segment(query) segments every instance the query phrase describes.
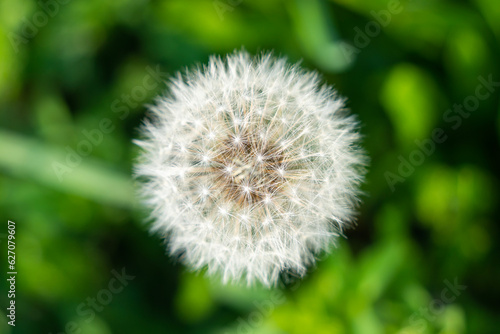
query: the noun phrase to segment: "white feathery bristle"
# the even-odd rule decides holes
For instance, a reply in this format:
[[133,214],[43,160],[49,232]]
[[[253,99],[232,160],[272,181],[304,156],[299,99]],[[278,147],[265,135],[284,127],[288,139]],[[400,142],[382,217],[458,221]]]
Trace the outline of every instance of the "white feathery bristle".
[[152,209],[153,230],[167,236],[170,253],[177,256],[190,268],[196,270],[206,268],[208,274],[220,275],[224,282],[245,280],[249,285],[259,281],[266,286],[275,285],[281,272],[288,271],[302,277],[319,252],[328,250],[345,227],[352,223],[359,192],[359,185],[363,178],[365,157],[358,145],[360,137],[355,119],[344,110],[344,102],[330,86],[321,85],[317,74],[302,70],[268,54],[255,58],[244,52],[236,52],[223,59],[212,57],[206,67],[190,71],[171,80],[168,96],[159,99],[151,110],[155,115],[142,126],[144,138],[135,142],[143,148],[135,173],[142,179],[141,188],[146,205]]

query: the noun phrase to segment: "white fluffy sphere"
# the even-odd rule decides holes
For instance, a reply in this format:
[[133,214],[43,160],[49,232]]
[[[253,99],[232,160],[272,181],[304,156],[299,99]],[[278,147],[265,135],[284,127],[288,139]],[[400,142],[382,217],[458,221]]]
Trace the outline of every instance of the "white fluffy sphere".
[[219,274],[224,282],[245,280],[249,284],[258,281],[267,286],[275,284],[281,272],[290,271],[302,277],[318,252],[328,250],[345,227],[352,222],[359,186],[364,174],[364,155],[357,145],[360,137],[355,120],[343,108],[344,102],[330,86],[321,85],[317,74],[302,70],[268,54],[254,59],[245,52],[236,52],[223,59],[212,57],[208,65],[172,79],[167,96],[159,99],[151,109],[154,115],[142,128],[144,138],[135,142],[143,149],[136,167],[136,174],[141,180],[141,191],[146,203],[152,210],[153,230],[167,237],[170,252],[194,270],[206,268],[208,274]]

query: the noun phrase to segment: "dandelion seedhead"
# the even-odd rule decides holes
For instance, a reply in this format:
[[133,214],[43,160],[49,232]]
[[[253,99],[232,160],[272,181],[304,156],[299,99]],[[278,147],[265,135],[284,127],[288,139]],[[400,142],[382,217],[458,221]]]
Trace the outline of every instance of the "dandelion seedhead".
[[244,280],[249,284],[259,281],[267,286],[275,285],[281,272],[288,271],[302,277],[319,252],[328,250],[345,227],[352,223],[359,185],[363,178],[364,155],[357,145],[359,138],[355,119],[343,110],[344,102],[331,87],[321,85],[317,74],[302,70],[268,54],[254,59],[245,52],[236,52],[223,60],[213,56],[207,66],[190,71],[171,80],[168,96],[160,98],[151,110],[154,116],[143,125],[144,140],[135,141],[143,150],[136,168],[136,175],[143,179],[141,190],[146,203],[152,210],[153,230],[165,235],[171,253],[195,270],[206,268],[208,274],[219,274],[224,282]]

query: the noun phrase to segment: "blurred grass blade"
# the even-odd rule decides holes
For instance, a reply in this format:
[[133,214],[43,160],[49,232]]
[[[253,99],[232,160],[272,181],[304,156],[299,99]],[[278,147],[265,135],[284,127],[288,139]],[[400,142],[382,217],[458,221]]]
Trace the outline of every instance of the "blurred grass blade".
[[0,169],[12,175],[20,177],[27,178],[63,192],[77,195],[100,202],[126,207],[131,207],[134,203],[133,188],[129,177],[119,173],[89,157],[83,157],[80,164],[64,175],[63,180],[59,180],[53,168],[53,163],[58,162],[65,165],[66,152],[58,147],[54,147],[0,129]]
[[343,48],[339,33],[336,30],[333,20],[331,16],[326,15],[324,3],[320,0],[296,0],[294,5],[289,6],[290,13],[292,18],[296,33],[305,51],[308,55],[316,64],[324,70],[335,73],[347,70],[354,60],[346,56],[346,52]]

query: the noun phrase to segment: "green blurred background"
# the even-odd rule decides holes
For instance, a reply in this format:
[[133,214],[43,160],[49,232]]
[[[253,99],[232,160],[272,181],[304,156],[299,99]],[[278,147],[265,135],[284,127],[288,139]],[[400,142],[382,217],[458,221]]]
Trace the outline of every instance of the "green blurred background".
[[[500,82],[500,6],[497,0],[418,0],[396,3],[383,0],[204,0],[118,0],[114,1],[80,0],[0,0],[0,202],[2,225],[0,232],[1,288],[0,333],[370,333],[498,333],[500,288],[498,187],[500,119],[498,86],[490,89],[488,98],[474,99],[480,78]],[[135,200],[131,169],[138,150],[131,142],[146,111],[145,106],[164,90],[164,78],[194,64],[206,63],[210,54],[225,54],[243,47],[254,55],[269,49],[320,73],[348,99],[348,106],[359,117],[371,162],[358,224],[329,256],[325,254],[304,280],[273,290],[224,286],[188,271],[166,255],[160,237],[150,235],[143,222],[148,214]],[[17,318],[15,330],[6,324],[7,218],[16,222],[17,282]],[[430,139],[435,129],[442,129],[447,139],[430,154],[424,154],[415,141]],[[472,105],[470,114],[451,113],[447,110],[466,101]],[[118,285],[112,270],[135,277]],[[80,157],[66,162],[70,151],[78,149],[90,154]],[[405,172],[400,160],[419,162]],[[95,144],[85,146],[89,135]],[[110,293],[110,283],[120,290]],[[487,86],[479,89],[484,96]]]

